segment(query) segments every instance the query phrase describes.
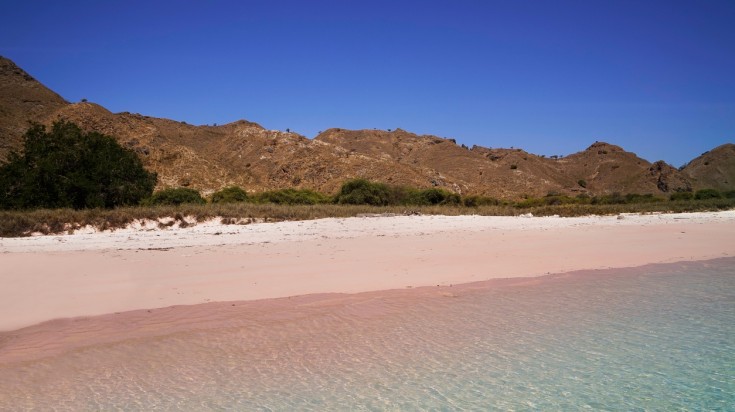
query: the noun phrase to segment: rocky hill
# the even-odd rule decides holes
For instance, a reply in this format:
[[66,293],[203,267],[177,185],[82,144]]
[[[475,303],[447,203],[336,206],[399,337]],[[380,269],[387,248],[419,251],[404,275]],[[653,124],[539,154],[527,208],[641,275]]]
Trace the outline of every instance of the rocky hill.
[[49,124],[58,119],[69,119],[84,128],[115,136],[120,143],[136,151],[146,166],[159,174],[159,187],[186,186],[201,189],[205,194],[234,183],[252,191],[290,187],[314,189],[330,193],[336,191],[344,180],[355,177],[420,187],[439,187],[463,194],[481,194],[504,198],[517,198],[523,196],[542,196],[547,194],[662,193],[708,187],[731,189],[735,187],[735,144],[721,146],[695,159],[681,171],[661,161],[651,163],[612,144],[597,141],[585,150],[568,156],[547,158],[516,149],[459,146],[452,140],[429,135],[418,135],[399,129],[390,131],[330,129],[311,140],[299,134],[265,129],[257,124],[243,120],[220,126],[195,126],[180,122],[132,113],[112,113],[103,107],[92,103],[69,103],[34,79],[8,59],[0,57],[0,161],[12,149],[18,150],[29,120]]

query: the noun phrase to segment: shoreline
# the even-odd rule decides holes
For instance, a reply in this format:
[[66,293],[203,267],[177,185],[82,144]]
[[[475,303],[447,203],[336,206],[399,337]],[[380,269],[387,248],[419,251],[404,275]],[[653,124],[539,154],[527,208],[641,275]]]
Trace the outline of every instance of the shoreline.
[[526,277],[500,278],[446,286],[421,286],[416,288],[369,291],[354,293],[320,293],[276,298],[242,301],[213,302],[190,305],[177,305],[152,309],[142,309],[92,316],[55,319],[12,331],[0,332],[0,366],[32,361],[66,354],[73,351],[139,340],[166,338],[180,334],[201,333],[209,330],[230,329],[244,329],[278,323],[303,322],[305,318],[330,318],[346,316],[368,320],[393,315],[413,305],[447,299],[460,299],[494,290],[512,291],[518,288],[538,286],[551,282],[572,282],[592,278],[603,279],[610,276],[666,275],[687,268],[697,270],[706,267],[735,264],[735,256],[707,260],[649,264],[632,267],[585,270]]
[[731,233],[735,233],[735,211],[703,213],[611,216],[572,218],[545,217],[409,216],[330,219],[231,226],[209,223],[181,229],[163,230],[128,229],[100,233],[0,239],[0,283],[0,331],[15,331],[55,319],[67,319],[212,302],[238,302],[335,293],[356,293],[414,288],[424,286],[448,286],[502,278],[524,278],[586,270],[635,267],[651,264],[706,260],[735,256]]

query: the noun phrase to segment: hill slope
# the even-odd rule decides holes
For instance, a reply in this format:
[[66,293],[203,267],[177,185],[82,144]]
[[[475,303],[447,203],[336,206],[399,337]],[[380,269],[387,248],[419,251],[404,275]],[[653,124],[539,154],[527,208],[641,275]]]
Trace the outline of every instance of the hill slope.
[[729,143],[717,147],[699,156],[688,163],[682,170],[683,174],[692,181],[694,186],[698,189],[705,188],[714,188],[720,190],[731,190],[735,189],[735,144]]
[[10,60],[1,56],[0,58],[0,159],[4,159],[10,150],[19,148],[22,136],[27,129],[30,121],[40,121],[68,103],[61,97],[41,84]]
[[114,136],[122,144],[136,151],[146,166],[159,174],[159,187],[187,186],[199,189],[206,193],[234,184],[253,191],[291,187],[333,192],[348,178],[361,177],[388,183],[423,187],[438,187],[464,194],[481,194],[504,198],[545,195],[549,193],[577,194],[632,193],[664,193],[708,187],[731,190],[735,185],[735,145],[725,145],[695,159],[682,172],[663,162],[651,163],[617,146],[598,141],[585,150],[562,158],[547,158],[516,149],[509,149],[459,146],[452,140],[429,135],[418,135],[399,129],[393,131],[329,129],[312,140],[298,134],[266,129],[255,123],[243,120],[220,126],[199,126],[132,113],[112,113],[103,107],[92,103],[69,103],[34,79],[8,59],[0,57],[0,160],[5,158],[9,150],[18,149],[30,120],[50,124],[59,119],[71,120],[87,130],[93,130]]

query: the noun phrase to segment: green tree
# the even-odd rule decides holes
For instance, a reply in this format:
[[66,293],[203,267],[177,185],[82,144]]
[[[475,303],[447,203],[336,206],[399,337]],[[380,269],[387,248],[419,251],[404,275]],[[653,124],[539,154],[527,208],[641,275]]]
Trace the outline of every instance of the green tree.
[[0,168],[0,209],[56,208],[112,208],[118,206],[137,204],[151,194],[157,181],[157,174],[146,171],[140,160],[134,152],[119,145],[114,138],[95,132],[85,133],[75,124],[63,120],[54,123],[49,132],[43,125],[35,124],[25,134],[22,155],[14,151]]

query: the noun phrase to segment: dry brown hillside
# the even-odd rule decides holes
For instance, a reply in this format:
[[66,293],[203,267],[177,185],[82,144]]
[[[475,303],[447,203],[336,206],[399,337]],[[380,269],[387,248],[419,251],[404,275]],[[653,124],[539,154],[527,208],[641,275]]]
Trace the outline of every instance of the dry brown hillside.
[[456,192],[488,195],[503,198],[513,198],[521,195],[540,196],[553,192],[573,193],[576,189],[558,168],[554,160],[542,158],[519,149],[492,149],[476,146],[471,149],[458,145],[452,140],[429,135],[418,135],[399,129],[394,131],[330,129],[316,137],[314,140],[326,142],[354,153],[389,160],[397,164],[417,168],[423,176],[421,180],[404,182],[419,187],[427,187],[436,186],[448,188]]
[[357,155],[325,143],[310,140],[298,134],[264,129],[256,123],[241,121],[219,126],[196,126],[169,120],[128,113],[114,114],[93,103],[78,103],[67,106],[47,118],[46,124],[58,119],[71,120],[87,130],[95,130],[114,136],[124,145],[133,149],[141,156],[146,166],[159,173],[159,187],[190,186],[208,192],[230,185],[239,185],[250,190],[262,190],[288,187],[309,188],[330,192],[336,190],[345,178],[361,176],[376,179],[392,179],[398,182],[416,175],[411,169],[398,167],[385,174],[392,165],[379,159]]
[[361,177],[393,184],[442,188],[464,194],[481,194],[503,198],[514,198],[549,194],[660,193],[704,187],[731,188],[735,187],[735,151],[731,145],[722,146],[691,162],[683,172],[663,162],[650,163],[615,145],[598,142],[583,151],[564,157],[545,158],[517,149],[486,148],[475,146],[471,149],[458,145],[452,140],[429,135],[418,135],[399,129],[393,131],[329,129],[312,140],[298,134],[266,129],[255,123],[242,120],[219,126],[199,126],[132,113],[113,113],[94,103],[69,103],[34,79],[8,59],[0,58],[0,160],[4,159],[10,149],[18,149],[29,121],[38,121],[48,125],[60,119],[73,121],[85,129],[112,135],[121,143],[137,152],[146,166],[159,174],[159,187],[186,186],[202,190],[205,194],[229,185],[239,185],[250,191],[284,188],[309,188],[333,194],[346,179]]
[[731,190],[735,189],[735,144],[729,143],[717,147],[709,151],[694,159],[685,166],[682,171],[685,176],[690,179],[696,189],[713,188],[720,190]]
[[662,161],[651,163],[630,152],[625,151],[621,147],[603,142],[596,142],[585,150],[557,160],[560,170],[578,186],[582,182],[591,193],[600,194],[619,192],[624,193],[665,193],[676,191],[690,190],[690,186],[676,169]]
[[0,56],[0,159],[4,159],[10,150],[20,148],[22,134],[27,130],[30,121],[39,121],[68,103],[64,99],[44,86],[10,60]]

